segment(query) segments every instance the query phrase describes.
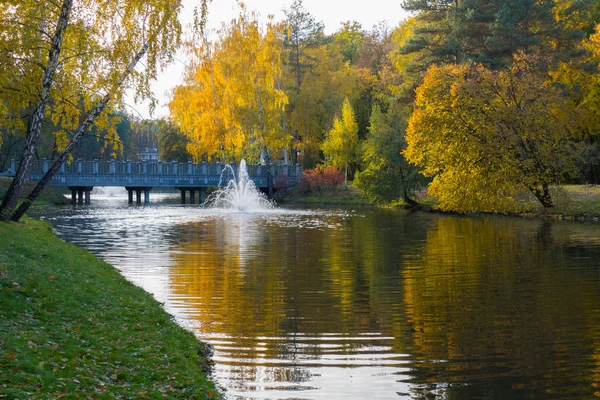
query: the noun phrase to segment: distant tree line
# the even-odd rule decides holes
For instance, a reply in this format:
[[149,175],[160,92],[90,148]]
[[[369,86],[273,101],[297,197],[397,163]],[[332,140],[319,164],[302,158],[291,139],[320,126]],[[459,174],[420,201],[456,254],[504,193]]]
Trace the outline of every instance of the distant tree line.
[[[427,187],[442,209],[463,212],[476,210],[504,212],[515,208],[517,195],[529,190],[545,208],[555,205],[549,188],[559,183],[600,183],[599,137],[600,123],[600,33],[596,32],[600,16],[600,2],[593,0],[405,0],[402,5],[412,15],[392,29],[383,22],[366,31],[358,22],[345,21],[334,34],[326,35],[322,24],[297,0],[285,8],[283,21],[262,18],[239,3],[239,14],[221,27],[215,40],[199,33],[186,43],[192,57],[183,82],[173,90],[169,121],[139,121],[115,108],[106,114],[105,122],[89,130],[72,156],[85,158],[128,157],[145,147],[158,147],[161,160],[237,160],[242,157],[256,162],[266,149],[273,159],[302,164],[306,169],[321,164],[336,166],[373,201],[383,203],[400,199],[412,205],[414,189]],[[36,156],[51,158],[64,146],[60,117],[46,116]],[[2,125],[3,144],[0,150],[0,167],[23,147],[14,131],[24,127],[14,124]],[[86,110],[89,98],[78,100]]]

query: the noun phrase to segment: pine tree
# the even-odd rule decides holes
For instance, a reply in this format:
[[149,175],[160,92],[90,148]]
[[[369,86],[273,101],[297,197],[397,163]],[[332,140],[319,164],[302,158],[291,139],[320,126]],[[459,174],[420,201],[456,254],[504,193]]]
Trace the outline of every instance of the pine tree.
[[440,1],[408,0],[403,5],[409,10],[418,12],[412,37],[406,42],[401,50],[404,54],[424,52],[428,54],[423,70],[433,63],[460,63],[470,60],[478,62],[495,69],[507,66],[512,62],[512,56],[518,51],[535,51],[558,58],[571,57],[573,50],[589,31],[596,8],[594,0],[569,1],[547,0],[472,0]]

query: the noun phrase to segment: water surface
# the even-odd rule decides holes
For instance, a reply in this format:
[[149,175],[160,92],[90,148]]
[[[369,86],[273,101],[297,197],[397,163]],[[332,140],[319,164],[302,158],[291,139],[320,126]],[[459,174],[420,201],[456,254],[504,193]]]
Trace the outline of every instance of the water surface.
[[263,213],[217,212],[190,206],[128,207],[123,200],[104,200],[89,208],[69,208],[46,214],[61,237],[88,249],[119,268],[127,278],[151,292],[180,323],[214,346],[215,377],[232,399],[390,399],[518,399],[522,398],[569,399],[589,398],[600,395],[600,226],[498,217],[464,217],[370,209],[280,209]]

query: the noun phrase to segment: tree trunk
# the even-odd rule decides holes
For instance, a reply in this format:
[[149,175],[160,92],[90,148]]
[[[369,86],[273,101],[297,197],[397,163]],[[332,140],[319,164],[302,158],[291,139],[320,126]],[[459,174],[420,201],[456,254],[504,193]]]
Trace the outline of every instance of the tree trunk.
[[50,159],[51,160],[55,160],[58,153],[58,145],[56,136],[55,135],[54,140],[52,153]]
[[31,119],[29,123],[25,140],[25,144],[15,176],[0,206],[0,216],[3,221],[9,221],[11,212],[16,206],[28,179],[36,149],[36,145],[40,135],[46,108],[49,101],[50,91],[54,81],[54,77],[58,64],[64,33],[68,25],[70,13],[72,8],[72,0],[63,0],[61,11],[57,24],[55,33],[52,39],[48,60],[44,72],[39,100],[34,109]]
[[1,152],[0,155],[0,171],[5,171],[7,164],[11,157],[10,158],[10,153],[12,148],[14,144],[14,135],[9,134],[8,137],[8,143],[4,144],[4,146],[0,147],[2,150],[6,149],[6,156],[4,156]]
[[[19,207],[10,218],[13,221],[19,221],[42,191],[47,185],[71,152],[94,122],[97,117],[103,112],[111,98],[113,92],[109,92],[89,112],[83,124],[78,129],[58,158],[35,187],[24,202]],[[131,73],[139,61],[147,51],[149,46],[147,42],[137,54],[117,83],[113,90],[118,90],[125,80]]]
[[300,65],[300,59],[299,61],[300,55],[300,46],[299,42],[295,42],[296,68],[296,82],[295,89],[297,94],[299,95],[300,93],[301,76]]
[[550,194],[549,187],[547,183],[543,183],[541,191],[539,187],[530,187],[530,191],[533,193],[543,206],[546,210],[547,209],[554,207],[553,201]]
[[410,197],[405,189],[403,192],[403,200],[408,206],[413,207],[417,205],[419,203],[411,198]]
[[345,186],[347,186],[348,167],[348,163],[346,163],[345,166],[344,183]]
[[418,205],[418,204],[415,200],[411,199],[409,195],[408,196],[407,184],[404,173],[403,169],[401,167],[399,168],[400,176],[401,180],[403,188],[402,187],[403,193],[403,201],[408,205],[411,207]]

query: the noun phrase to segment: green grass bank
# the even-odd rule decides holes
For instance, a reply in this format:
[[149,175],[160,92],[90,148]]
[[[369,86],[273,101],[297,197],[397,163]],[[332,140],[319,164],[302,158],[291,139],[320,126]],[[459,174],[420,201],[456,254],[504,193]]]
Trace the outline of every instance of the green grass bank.
[[304,193],[294,188],[289,191],[282,196],[276,199],[278,203],[286,204],[329,205],[360,206],[372,205],[368,200],[361,196],[361,192],[353,186],[349,185],[345,188],[343,185],[333,190],[329,189]]
[[520,205],[522,210],[521,215],[524,216],[541,217],[549,219],[572,220],[587,222],[600,222],[600,185],[564,185],[551,188],[551,194],[554,201],[555,207],[548,209],[544,209],[538,201],[529,193],[520,200]]
[[[531,193],[523,193],[518,200],[518,211],[509,214],[514,216],[533,217],[562,220],[573,220],[587,222],[600,222],[600,185],[562,185],[551,189],[552,197],[556,206],[550,209],[544,209]],[[339,187],[335,190],[329,189],[304,193],[293,189],[277,202],[293,204],[355,205],[374,205],[363,197],[358,189],[350,185],[346,187]],[[436,199],[428,196],[425,189],[416,193],[413,198],[420,204],[415,208],[426,211],[431,210],[436,211]],[[378,206],[406,208],[410,206],[401,201]]]
[[0,223],[0,399],[54,398],[164,398],[198,399],[219,398],[219,393],[208,377],[207,348],[191,333],[181,328],[151,295],[124,279],[116,269],[88,252],[57,238],[46,223],[27,220],[23,223]]

